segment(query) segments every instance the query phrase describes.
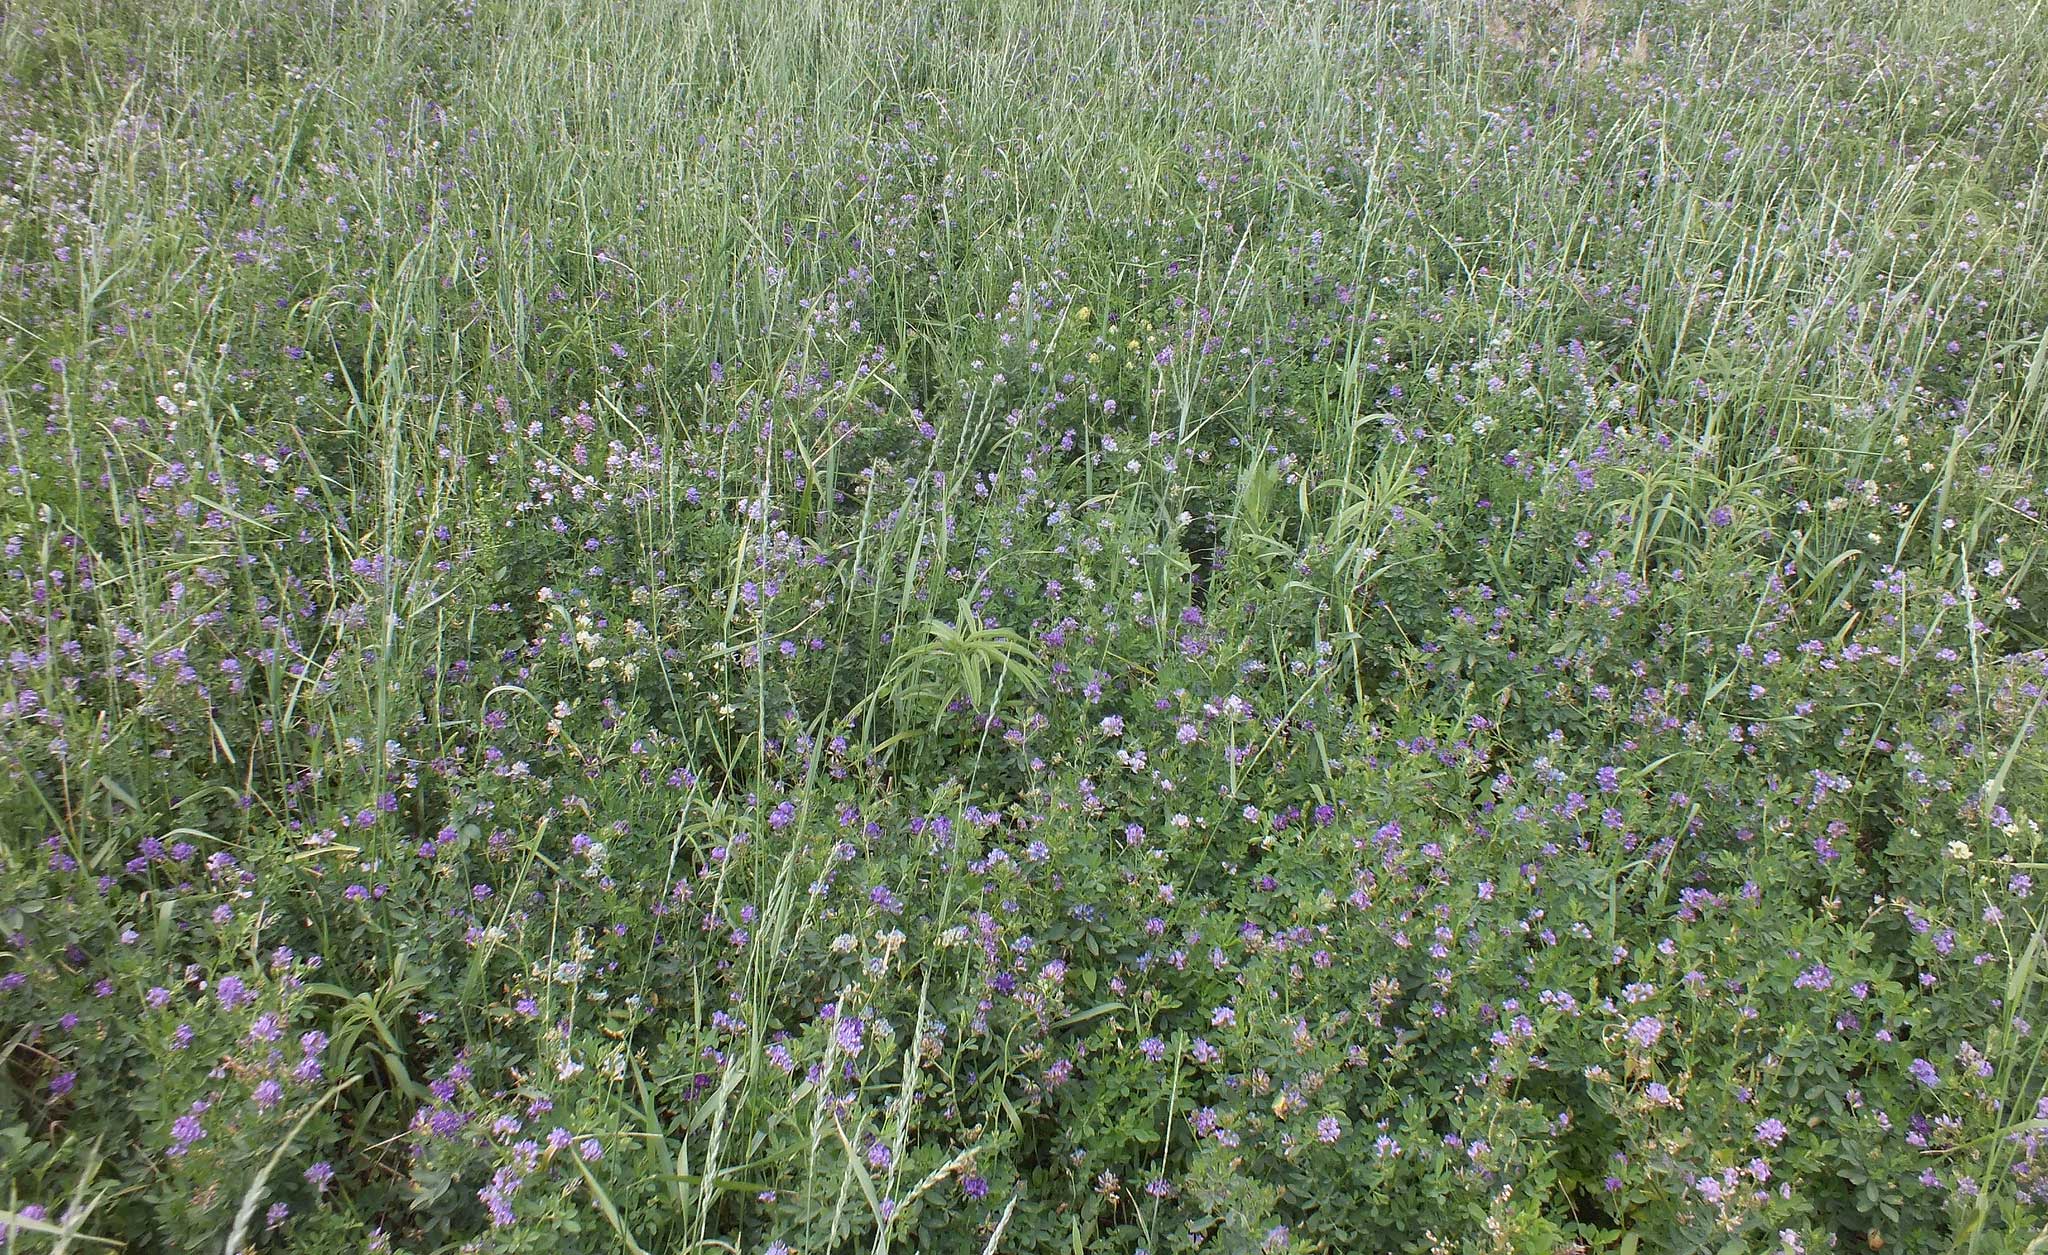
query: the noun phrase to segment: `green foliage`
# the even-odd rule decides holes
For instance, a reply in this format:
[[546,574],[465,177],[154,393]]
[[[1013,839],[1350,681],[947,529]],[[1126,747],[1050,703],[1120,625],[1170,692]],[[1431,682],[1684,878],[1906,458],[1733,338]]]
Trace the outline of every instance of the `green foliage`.
[[2044,686],[2048,681],[2048,284],[2038,246],[2047,31],[2040,13],[1984,4],[1185,5],[501,4],[39,0],[0,14],[0,841],[0,1235],[11,1249],[876,1252],[2028,1252],[2048,1244]]

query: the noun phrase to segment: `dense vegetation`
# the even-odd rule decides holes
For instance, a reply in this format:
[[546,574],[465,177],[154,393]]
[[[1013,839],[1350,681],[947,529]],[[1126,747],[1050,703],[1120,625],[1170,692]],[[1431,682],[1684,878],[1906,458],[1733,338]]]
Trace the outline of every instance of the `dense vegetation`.
[[2048,623],[2048,14],[1990,0],[1584,0],[1583,4],[799,1],[29,0],[0,9],[0,772],[0,1225],[12,1249],[580,1252],[2041,1252],[2048,1215],[2044,688]]

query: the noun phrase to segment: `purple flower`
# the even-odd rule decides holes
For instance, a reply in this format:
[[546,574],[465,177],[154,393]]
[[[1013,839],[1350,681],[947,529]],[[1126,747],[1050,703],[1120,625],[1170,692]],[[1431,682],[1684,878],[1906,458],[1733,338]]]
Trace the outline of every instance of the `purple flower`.
[[172,1144],[166,1151],[171,1157],[183,1156],[193,1144],[207,1136],[207,1131],[198,1117],[209,1106],[203,1101],[195,1101],[189,1113],[176,1118],[171,1129]]
[[1755,1137],[1758,1143],[1768,1148],[1775,1148],[1783,1142],[1789,1131],[1786,1125],[1774,1116],[1763,1121],[1755,1128]]
[[229,975],[221,978],[216,987],[216,996],[223,1008],[233,1010],[239,1006],[255,1000],[255,995],[238,976]]
[[1649,1049],[1655,1046],[1663,1034],[1665,1027],[1657,1017],[1647,1016],[1636,1019],[1630,1027],[1627,1034],[1630,1040],[1643,1049]]
[[322,1160],[314,1163],[305,1170],[304,1179],[319,1192],[325,1192],[335,1175],[334,1168],[326,1161]]
[[1833,981],[1832,973],[1825,965],[1816,964],[1801,972],[1794,982],[1795,988],[1819,991],[1830,989]]
[[1917,1081],[1924,1086],[1931,1089],[1939,1087],[1940,1078],[1933,1064],[1926,1059],[1917,1057],[1908,1065],[1908,1072]]

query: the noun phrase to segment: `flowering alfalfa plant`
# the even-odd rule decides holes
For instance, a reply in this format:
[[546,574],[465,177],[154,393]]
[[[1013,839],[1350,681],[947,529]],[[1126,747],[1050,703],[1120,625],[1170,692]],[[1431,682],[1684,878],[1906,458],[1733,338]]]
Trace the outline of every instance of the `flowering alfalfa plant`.
[[0,38],[0,1182],[0,1235],[25,1249],[764,1251],[2025,1251],[2040,1232],[2044,548],[2039,133],[2041,13],[1809,4],[1796,32],[1749,0],[1495,18],[1425,6],[1096,4],[1078,22],[832,5],[792,25],[747,4],[402,7],[26,2]]
[[[195,1244],[317,1223],[336,1173],[330,1158],[344,1141],[334,1116],[336,1098],[352,1081],[331,1045],[332,1019],[315,994],[323,975],[322,957],[283,945],[251,950],[274,916],[251,897],[233,856],[217,848],[203,859],[194,841],[143,842],[120,876],[102,876],[92,897],[23,899],[10,924],[10,970],[0,983],[36,1065],[18,1075],[36,1129],[50,1139],[52,1154],[23,1161],[18,1190],[98,1162],[101,1172],[140,1173],[151,1183],[145,1191],[93,1194],[95,1219],[81,1222],[84,1233],[130,1223]],[[183,903],[143,887],[144,872],[153,868],[190,894]],[[112,1093],[110,1078],[149,1076]],[[302,1156],[293,1169],[281,1166],[287,1146]]]

